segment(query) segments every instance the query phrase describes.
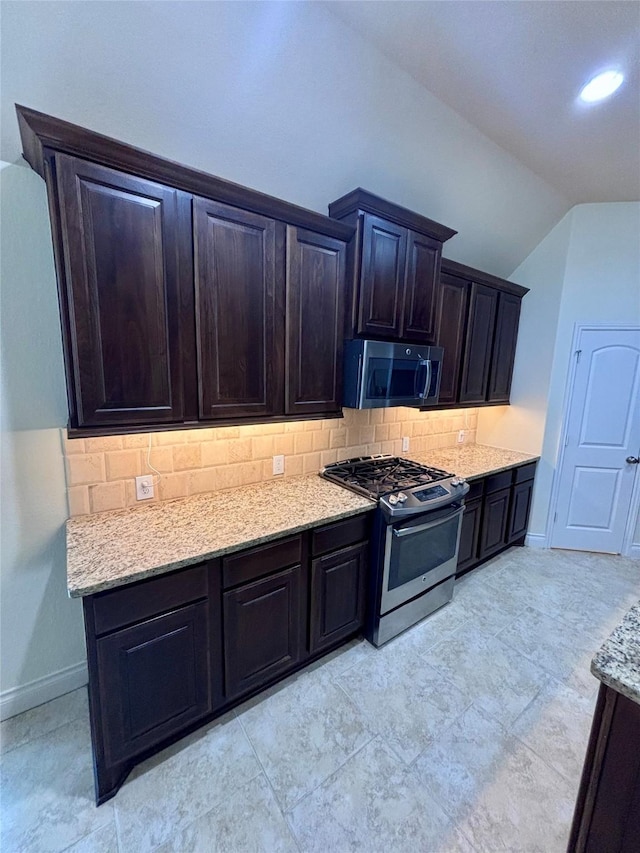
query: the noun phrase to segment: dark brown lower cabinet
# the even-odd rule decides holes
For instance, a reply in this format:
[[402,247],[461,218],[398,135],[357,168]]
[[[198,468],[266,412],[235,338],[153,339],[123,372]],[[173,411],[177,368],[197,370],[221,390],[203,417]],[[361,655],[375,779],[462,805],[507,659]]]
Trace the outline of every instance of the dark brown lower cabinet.
[[104,730],[105,758],[109,764],[114,764],[138,754],[163,739],[206,716],[212,709],[212,694],[207,663],[210,651],[206,601],[200,601],[114,633],[97,641],[97,652],[103,698],[109,701],[111,712],[105,720]]
[[300,662],[303,645],[300,633],[303,625],[301,587],[302,566],[296,565],[275,574],[224,593],[223,616],[224,624],[225,675],[226,697],[230,699],[245,693],[278,675],[285,673]]
[[475,564],[478,560],[477,556],[481,525],[482,509],[482,499],[479,498],[471,501],[465,502],[465,506],[462,521],[457,570],[459,574]]
[[358,631],[363,624],[365,609],[365,592],[367,543],[361,543],[312,560],[311,574],[310,652],[315,652],[332,645],[337,641]]
[[494,554],[503,548],[506,542],[506,536],[510,496],[511,488],[506,488],[485,496],[483,510],[483,516],[479,550],[479,558],[483,559]]
[[134,765],[172,742],[360,632],[364,621],[364,597],[369,516],[364,514],[197,565],[83,598],[89,670],[89,694],[96,797],[98,805],[113,796]]
[[511,544],[525,536],[527,529],[531,506],[534,480],[530,480],[525,482],[514,485],[512,491],[507,534],[507,543]]
[[511,545],[524,542],[530,514],[536,464],[534,461],[470,483],[471,488],[466,499],[461,531],[457,575],[463,574]]
[[640,705],[602,683],[600,688],[568,845],[568,853],[636,853],[640,848]]

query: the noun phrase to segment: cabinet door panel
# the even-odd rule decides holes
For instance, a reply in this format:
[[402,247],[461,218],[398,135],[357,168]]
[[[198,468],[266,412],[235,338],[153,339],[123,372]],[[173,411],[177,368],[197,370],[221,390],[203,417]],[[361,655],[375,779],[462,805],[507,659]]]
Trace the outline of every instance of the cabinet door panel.
[[361,543],[316,559],[312,560],[310,647],[312,653],[332,644],[340,639],[356,632],[363,626],[364,617],[367,545]]
[[288,226],[287,235],[286,316],[286,343],[285,414],[302,414],[339,412],[341,395],[344,312],[344,293],[346,269],[346,243],[319,234]]
[[229,699],[260,686],[296,665],[301,658],[302,646],[300,634],[304,619],[301,598],[301,566],[297,565],[269,577],[224,593],[223,600],[225,672],[226,695]]
[[516,346],[521,303],[520,297],[505,293],[500,293],[498,303],[495,337],[491,365],[488,401],[509,403],[510,390],[514,364]]
[[363,230],[363,254],[360,284],[358,334],[369,334],[380,337],[398,338],[401,330],[401,324],[407,236],[407,230],[365,212]]
[[188,336],[183,334],[187,320],[182,311],[180,289],[192,289],[190,269],[180,269],[183,242],[190,242],[190,213],[183,193],[158,184],[58,153],[55,158],[64,252],[64,274],[70,311],[71,360],[79,426],[89,426],[180,421],[183,417],[183,390],[182,359]]
[[498,291],[472,282],[467,331],[467,338],[462,375],[459,402],[478,403],[485,402],[487,398],[493,339],[495,327]]
[[438,317],[437,345],[444,348],[439,403],[457,403],[459,389],[466,328],[468,300],[470,283],[464,280],[442,274],[440,285],[440,301]]
[[508,517],[509,503],[511,489],[507,488],[485,496],[483,510],[481,537],[479,556],[481,560],[505,547]]
[[428,343],[434,343],[436,336],[436,315],[442,243],[436,240],[415,232],[409,232],[406,254],[407,259],[405,285],[403,323],[401,333],[403,338]]
[[531,480],[517,484],[512,487],[511,503],[509,515],[509,520],[507,540],[510,543],[522,538],[526,534],[531,506],[534,480]]
[[106,765],[112,765],[152,747],[209,713],[212,709],[211,688],[208,667],[210,648],[207,614],[207,603],[203,601],[155,618],[99,639],[96,643],[103,719]]
[[198,357],[200,417],[205,418],[227,418],[241,416],[263,416],[281,412],[282,358],[282,328],[280,315],[282,274],[276,267],[276,222],[267,218],[204,199],[194,198],[196,314]]
[[478,545],[481,526],[482,504],[482,499],[476,499],[465,504],[465,508],[463,514],[459,550],[457,572],[463,571],[474,565],[478,560]]

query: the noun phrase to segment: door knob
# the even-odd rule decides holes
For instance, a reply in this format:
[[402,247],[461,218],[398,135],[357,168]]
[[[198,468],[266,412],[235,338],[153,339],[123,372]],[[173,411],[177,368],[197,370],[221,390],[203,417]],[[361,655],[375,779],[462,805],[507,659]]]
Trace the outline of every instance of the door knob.
[[633,456],[629,456],[626,458],[626,462],[630,464],[637,464],[640,462],[640,458]]

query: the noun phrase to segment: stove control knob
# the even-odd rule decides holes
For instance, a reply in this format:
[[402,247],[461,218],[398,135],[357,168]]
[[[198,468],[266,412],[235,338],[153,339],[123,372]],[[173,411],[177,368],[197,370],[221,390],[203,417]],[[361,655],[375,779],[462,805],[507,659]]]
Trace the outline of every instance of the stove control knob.
[[463,484],[462,483],[462,482],[459,478],[455,477],[451,480],[451,485],[454,487],[458,487]]
[[407,501],[407,496],[405,493],[401,492],[397,495],[397,500],[401,503],[403,503]]
[[388,498],[388,502],[393,506],[397,504],[399,499],[397,498],[399,497],[394,494],[390,494]]

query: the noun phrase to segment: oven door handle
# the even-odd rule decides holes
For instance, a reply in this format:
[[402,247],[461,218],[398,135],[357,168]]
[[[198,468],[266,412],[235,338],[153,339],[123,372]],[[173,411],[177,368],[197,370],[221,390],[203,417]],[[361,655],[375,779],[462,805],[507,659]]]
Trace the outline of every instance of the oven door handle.
[[464,507],[459,507],[449,514],[427,523],[417,526],[400,529],[393,529],[393,535],[399,538],[407,536],[411,534],[421,532],[438,526],[441,524],[451,520],[457,516],[461,516],[464,511]]

